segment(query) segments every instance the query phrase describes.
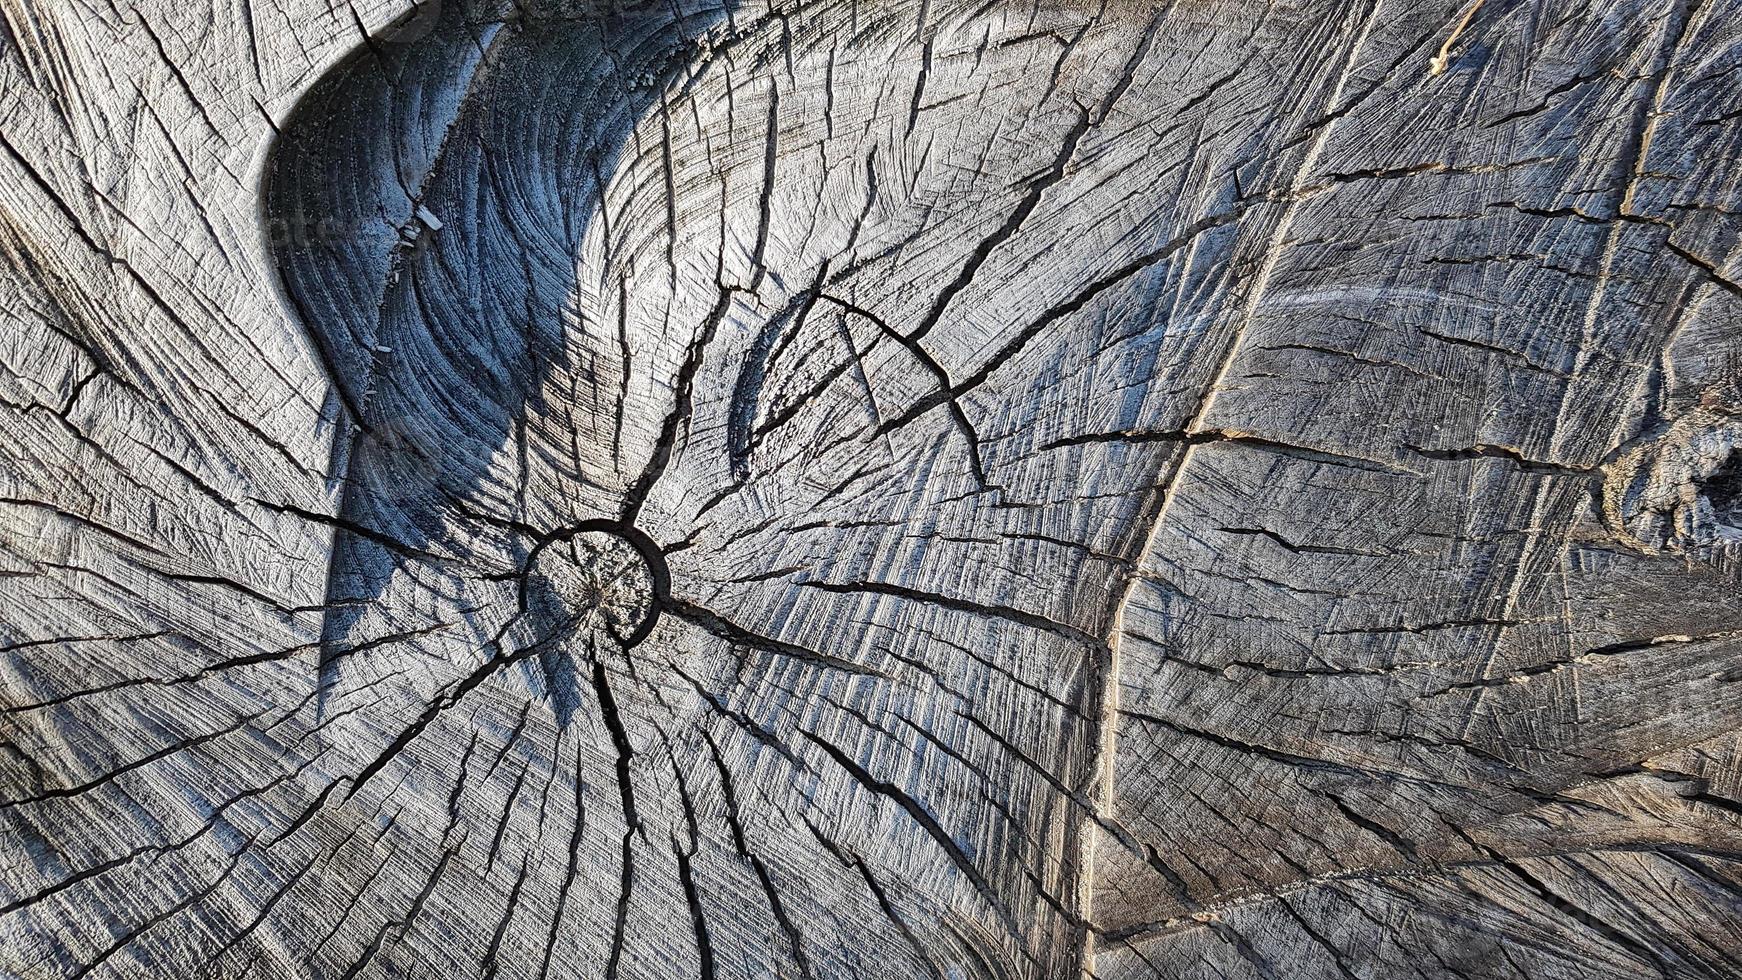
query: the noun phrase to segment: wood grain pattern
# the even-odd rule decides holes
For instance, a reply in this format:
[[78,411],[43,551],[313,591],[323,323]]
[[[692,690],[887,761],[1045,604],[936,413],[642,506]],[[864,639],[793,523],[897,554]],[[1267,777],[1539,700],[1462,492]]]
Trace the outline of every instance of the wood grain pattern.
[[1730,978],[1742,972],[1742,172],[1742,12],[1728,0],[1664,3],[817,0],[390,0],[111,4],[0,0],[0,975],[28,978],[1328,978]]

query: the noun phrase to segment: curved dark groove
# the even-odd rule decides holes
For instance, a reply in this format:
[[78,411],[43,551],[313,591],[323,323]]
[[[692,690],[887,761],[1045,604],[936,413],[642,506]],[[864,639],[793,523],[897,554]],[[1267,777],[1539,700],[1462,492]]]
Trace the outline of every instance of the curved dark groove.
[[[657,624],[661,612],[671,604],[670,572],[664,556],[657,543],[648,535],[633,525],[607,519],[594,519],[571,526],[543,538],[528,556],[528,571],[536,563],[538,552],[555,544],[568,542],[577,536],[589,532],[602,532],[616,536],[632,547],[646,565],[652,582],[649,616],[626,636],[614,637],[626,651],[645,641]],[[519,606],[523,614],[527,608],[527,581],[523,573],[519,593]]]
[[[486,483],[488,461],[521,438],[526,420],[546,412],[539,391],[553,370],[572,370],[592,384],[601,403],[618,399],[621,380],[574,362],[577,354],[622,371],[622,354],[599,337],[565,336],[564,310],[576,281],[578,253],[632,129],[692,59],[695,37],[726,15],[732,1],[695,4],[515,4],[470,0],[448,4],[425,36],[402,43],[371,41],[320,81],[285,125],[268,161],[264,199],[272,252],[290,302],[307,327],[331,376],[336,424],[332,472],[345,483],[329,573],[320,670],[323,706],[353,626],[407,555],[464,544],[454,525],[456,512],[510,528],[525,526],[510,489]],[[582,443],[613,447],[618,435],[607,428],[575,434]]]

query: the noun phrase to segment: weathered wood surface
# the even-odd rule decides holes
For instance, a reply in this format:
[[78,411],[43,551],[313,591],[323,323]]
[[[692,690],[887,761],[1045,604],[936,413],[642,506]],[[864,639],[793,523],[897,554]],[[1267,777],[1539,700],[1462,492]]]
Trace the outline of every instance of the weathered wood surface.
[[1742,6],[1735,3],[1090,2],[520,3],[385,0],[135,4],[0,0],[0,974],[25,978],[360,977],[672,978],[1731,977],[1742,975],[1742,139]]

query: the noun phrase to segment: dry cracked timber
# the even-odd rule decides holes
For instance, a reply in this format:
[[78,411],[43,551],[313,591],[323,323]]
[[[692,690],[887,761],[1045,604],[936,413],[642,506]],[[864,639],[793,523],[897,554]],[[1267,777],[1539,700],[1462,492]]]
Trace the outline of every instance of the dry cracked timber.
[[0,975],[31,980],[490,978],[537,980],[1737,978],[1742,967],[1742,3],[1355,0],[887,0],[305,0],[151,3],[0,0]]

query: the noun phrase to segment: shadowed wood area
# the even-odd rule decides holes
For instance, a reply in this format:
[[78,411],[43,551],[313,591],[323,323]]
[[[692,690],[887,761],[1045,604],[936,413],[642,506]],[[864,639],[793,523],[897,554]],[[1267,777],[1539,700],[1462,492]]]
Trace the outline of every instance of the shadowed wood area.
[[662,980],[1725,979],[1742,975],[1742,4],[1370,0],[657,0],[304,0],[109,4],[0,0],[0,974],[30,980]]

